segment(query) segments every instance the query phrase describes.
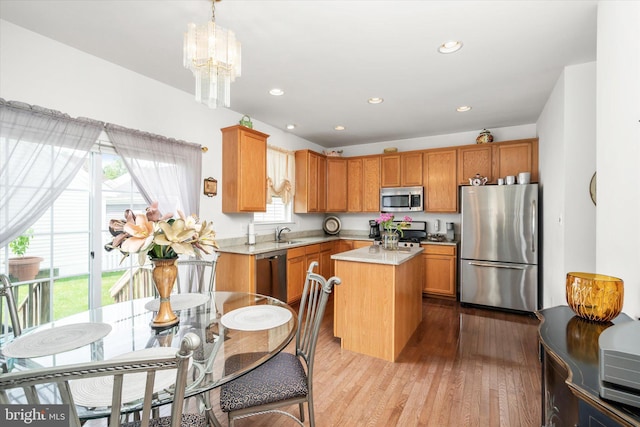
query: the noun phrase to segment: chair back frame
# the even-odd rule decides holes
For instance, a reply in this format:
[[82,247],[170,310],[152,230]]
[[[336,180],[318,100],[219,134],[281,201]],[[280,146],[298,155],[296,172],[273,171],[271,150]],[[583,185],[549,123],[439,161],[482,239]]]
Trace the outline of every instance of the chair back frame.
[[[296,333],[296,354],[304,359],[307,366],[307,372],[308,378],[312,378],[316,346],[320,328],[327,302],[334,285],[341,285],[341,280],[337,277],[332,277],[327,280],[322,276],[312,271],[318,266],[318,262],[313,261],[308,268],[307,274],[298,314],[298,330]],[[312,381],[309,381],[309,388],[311,388]]]
[[[180,259],[176,262],[178,266],[188,266],[189,268],[187,274],[189,288],[190,287],[197,282],[197,292],[200,293],[211,292],[215,290],[215,278],[218,259],[220,255],[219,252],[214,252],[212,260],[196,259],[188,259],[184,260]],[[179,271],[176,284],[176,292],[181,293],[184,291],[181,286],[181,275]],[[206,289],[204,281],[206,271],[206,267],[210,267],[211,271],[208,283]]]
[[21,335],[22,331],[19,319],[15,297],[13,290],[13,286],[10,281],[7,275],[3,274],[0,274],[0,297],[5,297],[12,327],[14,337]]
[[[52,368],[44,368],[13,372],[0,375],[0,404],[11,404],[8,391],[14,389],[23,388],[27,404],[42,404],[36,386],[46,384],[56,384],[62,403],[69,404],[70,410],[69,427],[81,427],[81,422],[79,418],[68,381],[93,377],[114,376],[114,382],[111,408],[122,408],[122,390],[124,374],[146,373],[146,389],[142,407],[141,427],[148,426],[151,413],[152,401],[154,396],[153,389],[155,374],[158,370],[177,369],[171,413],[171,427],[179,427],[181,422],[185,390],[188,374],[189,360],[192,356],[193,352],[201,343],[200,337],[193,333],[187,333],[182,341],[180,349],[174,357],[139,360],[115,360],[69,365]],[[121,425],[120,410],[112,410],[108,425],[112,427],[117,427]]]

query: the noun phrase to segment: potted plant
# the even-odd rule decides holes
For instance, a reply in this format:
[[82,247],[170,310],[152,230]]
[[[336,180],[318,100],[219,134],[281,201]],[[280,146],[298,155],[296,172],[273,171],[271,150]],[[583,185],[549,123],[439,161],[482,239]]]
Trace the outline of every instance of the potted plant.
[[42,258],[33,256],[25,256],[25,254],[33,237],[33,230],[31,228],[8,244],[13,254],[17,256],[9,259],[9,274],[21,282],[35,279],[40,269],[40,264],[43,260]]

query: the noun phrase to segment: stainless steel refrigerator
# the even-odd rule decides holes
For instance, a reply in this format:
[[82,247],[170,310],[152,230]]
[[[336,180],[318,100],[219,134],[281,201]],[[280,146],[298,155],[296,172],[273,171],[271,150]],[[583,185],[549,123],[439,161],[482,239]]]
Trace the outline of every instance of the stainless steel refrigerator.
[[517,185],[461,186],[460,302],[528,312],[532,312],[539,308],[538,261],[539,257],[538,236],[538,185],[534,184]]

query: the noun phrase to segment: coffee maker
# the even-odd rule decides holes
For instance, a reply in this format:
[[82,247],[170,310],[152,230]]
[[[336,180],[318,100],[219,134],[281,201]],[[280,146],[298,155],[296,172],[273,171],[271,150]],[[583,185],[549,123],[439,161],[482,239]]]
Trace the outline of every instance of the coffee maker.
[[376,239],[380,238],[380,229],[379,225],[376,220],[369,220],[370,231],[369,234],[369,238]]

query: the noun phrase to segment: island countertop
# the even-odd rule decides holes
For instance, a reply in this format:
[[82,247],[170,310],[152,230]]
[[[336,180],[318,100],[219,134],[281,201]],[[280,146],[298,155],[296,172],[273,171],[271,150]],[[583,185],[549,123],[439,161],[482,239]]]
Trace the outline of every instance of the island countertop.
[[401,248],[397,250],[390,251],[382,249],[381,245],[373,245],[332,255],[330,259],[341,261],[347,261],[367,263],[393,265],[399,265],[413,258],[423,252],[423,248],[419,247]]

